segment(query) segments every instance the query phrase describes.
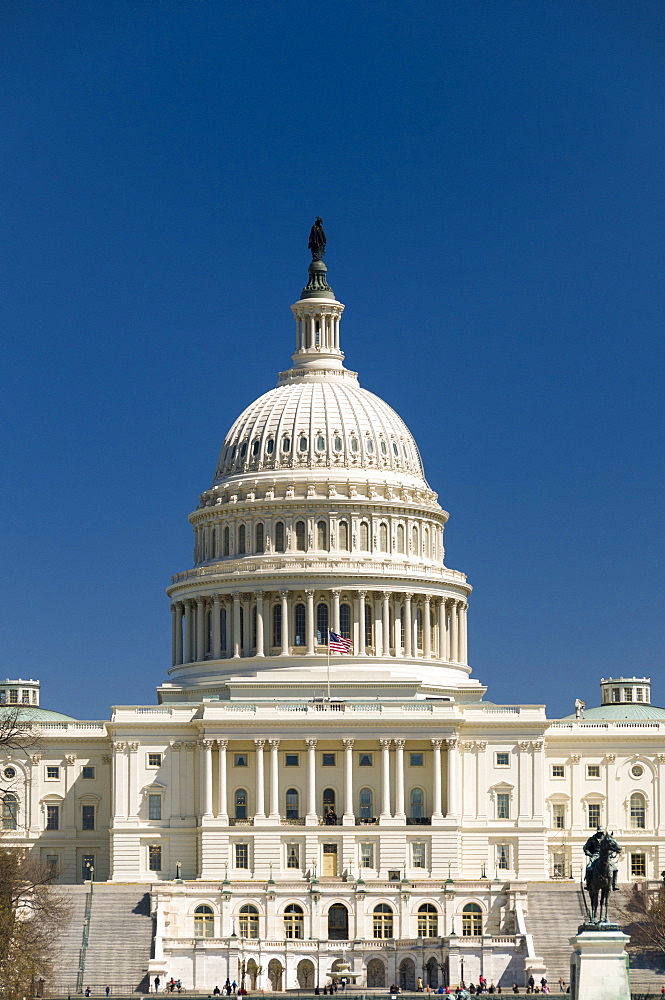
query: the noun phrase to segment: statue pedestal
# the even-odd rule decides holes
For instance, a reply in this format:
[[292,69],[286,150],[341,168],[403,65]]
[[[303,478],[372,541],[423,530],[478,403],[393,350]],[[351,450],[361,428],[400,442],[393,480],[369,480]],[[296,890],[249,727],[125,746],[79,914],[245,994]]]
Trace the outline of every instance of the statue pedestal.
[[629,936],[623,933],[618,925],[610,924],[587,924],[581,926],[577,935],[569,940],[574,952],[571,957],[571,997],[575,1000],[630,1000],[629,957],[625,949]]

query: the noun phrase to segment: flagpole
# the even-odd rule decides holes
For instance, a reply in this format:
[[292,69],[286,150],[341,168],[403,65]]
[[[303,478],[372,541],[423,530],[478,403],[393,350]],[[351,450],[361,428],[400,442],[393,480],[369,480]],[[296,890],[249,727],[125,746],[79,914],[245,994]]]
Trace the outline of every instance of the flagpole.
[[330,689],[330,630],[328,630],[327,658],[327,696],[329,702],[331,698]]

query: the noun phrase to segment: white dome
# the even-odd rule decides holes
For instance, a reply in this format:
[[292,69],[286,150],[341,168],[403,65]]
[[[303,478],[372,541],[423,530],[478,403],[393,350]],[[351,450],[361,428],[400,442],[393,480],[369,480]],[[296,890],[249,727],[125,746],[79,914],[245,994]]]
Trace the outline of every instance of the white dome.
[[229,475],[274,470],[298,469],[371,470],[403,475],[426,487],[421,459],[414,439],[404,422],[392,408],[376,395],[360,387],[355,373],[344,369],[296,379],[285,373],[280,384],[257,399],[238,417],[226,437],[220,453],[214,483]]

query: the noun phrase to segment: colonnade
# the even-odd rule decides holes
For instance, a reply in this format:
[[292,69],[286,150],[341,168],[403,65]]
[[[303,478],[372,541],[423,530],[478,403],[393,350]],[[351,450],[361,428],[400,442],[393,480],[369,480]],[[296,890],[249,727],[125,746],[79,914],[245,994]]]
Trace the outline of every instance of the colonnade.
[[464,601],[453,598],[386,591],[266,591],[217,594],[186,599],[172,603],[172,665],[225,658],[303,655],[327,655],[328,629],[352,639],[354,656],[414,657],[459,663],[467,663],[467,606]]
[[[459,815],[459,753],[457,737],[430,739],[433,757],[433,770],[431,786],[431,819]],[[279,822],[283,813],[280,782],[279,739],[254,738],[255,752],[255,807],[253,821]],[[404,761],[405,739],[380,738],[378,742],[381,750],[381,805],[379,822],[396,820],[407,823]],[[218,790],[216,819],[228,825],[230,816],[228,788],[229,739],[203,739],[199,743],[201,801],[200,814],[204,819],[213,820],[213,751],[218,750]],[[318,825],[322,818],[322,810],[318,808],[317,770],[316,763],[317,739],[304,739],[306,754],[306,808],[303,825]],[[344,781],[342,825],[355,825],[356,821],[353,754],[355,739],[350,738],[341,740],[344,754]],[[447,752],[447,799],[445,813],[442,790],[442,765],[441,752],[444,746]],[[266,798],[266,752],[269,756],[269,784]],[[176,802],[171,809],[179,811]],[[394,771],[394,790],[392,781]]]

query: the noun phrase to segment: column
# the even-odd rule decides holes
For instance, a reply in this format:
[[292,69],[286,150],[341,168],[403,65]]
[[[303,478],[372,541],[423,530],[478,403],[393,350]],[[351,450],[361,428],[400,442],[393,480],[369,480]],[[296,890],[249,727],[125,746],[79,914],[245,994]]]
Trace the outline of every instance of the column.
[[488,787],[487,778],[487,756],[486,752],[487,744],[485,741],[479,741],[475,743],[476,753],[476,816],[481,819],[485,819],[487,815]]
[[345,803],[343,817],[343,825],[355,825],[353,789],[353,753],[354,739],[343,739],[343,743],[345,754]]
[[424,599],[424,606],[423,615],[424,619],[423,624],[423,656],[427,659],[431,658],[431,602],[430,598],[427,594]]
[[192,652],[192,602],[189,600],[184,601],[185,629],[185,652],[184,661],[188,663],[193,661]]
[[450,627],[451,625],[450,646],[450,660],[454,662],[459,662],[458,625],[457,602],[452,600],[451,605]]
[[333,604],[332,609],[333,615],[332,613],[333,622],[332,629],[336,634],[340,634],[340,591],[338,590],[331,591]]
[[460,648],[459,653],[459,658],[460,662],[466,664],[468,656],[467,649],[467,604],[460,604],[459,609],[459,644]]
[[180,789],[180,750],[183,744],[178,741],[170,742],[170,752],[171,797],[170,810],[172,818],[178,819],[182,816]]
[[182,664],[184,659],[183,652],[183,614],[184,608],[182,602],[177,602],[176,605],[177,612],[176,617],[176,664]]
[[391,818],[390,768],[390,739],[380,739],[380,743],[382,750],[382,808],[380,818],[383,820]]
[[458,787],[459,761],[459,746],[457,737],[446,738],[447,754],[447,762],[448,766],[447,773],[448,797],[446,815],[457,818],[459,814]]
[[199,745],[201,773],[201,812],[202,818],[212,818],[212,753],[213,741],[208,739],[203,739]]
[[396,739],[394,742],[396,749],[396,794],[395,817],[401,819],[405,819],[405,803],[404,780],[404,753],[405,739]]
[[358,647],[356,655],[362,656],[366,656],[365,645],[365,603],[366,591],[358,591]]
[[390,592],[382,592],[382,623],[383,645],[383,657],[390,657],[390,630],[389,632],[390,619],[389,610]]
[[249,597],[242,602],[242,608],[243,614],[242,618],[243,624],[243,628],[242,656],[246,658],[250,656],[251,649],[252,629],[251,599]]
[[306,822],[310,825],[314,825],[318,824],[316,802],[316,776],[315,771],[316,765],[315,752],[317,744],[317,739],[306,739],[307,753],[307,809]]
[[530,755],[531,745],[531,741],[520,741],[518,745],[520,752],[518,755],[518,773],[519,777],[518,792],[519,796],[518,817],[520,820],[529,818],[532,813],[531,799],[532,797],[532,787],[531,760]]
[[172,666],[175,666],[178,662],[177,631],[177,626],[178,604],[171,604],[172,630]]
[[256,647],[256,657],[264,657],[264,595],[262,591],[256,592],[256,612],[257,616]]
[[438,659],[442,661],[446,659],[446,607],[444,599],[439,599],[437,603],[438,609],[438,628],[439,634]]
[[405,594],[404,597],[404,655],[409,659],[412,655],[412,640],[413,636],[412,619],[411,604],[412,594]]
[[[533,777],[532,816],[534,820],[540,821],[544,821],[545,808],[544,785],[546,763],[544,753],[544,741],[534,741],[532,744],[533,758],[532,757]],[[607,799],[608,803],[617,796],[609,795]]]
[[280,656],[289,656],[289,625],[288,602],[288,590],[280,590],[281,608],[281,633],[282,647]]
[[197,624],[196,629],[196,660],[200,661],[205,659],[205,630],[207,614],[206,611],[206,602],[204,598],[200,597],[197,601],[196,620]]
[[228,825],[227,778],[227,758],[228,740],[218,740],[217,742],[219,753],[219,802],[218,806],[219,810],[218,815],[221,822]]
[[433,750],[433,794],[432,799],[433,805],[432,814],[432,818],[442,818],[442,783],[441,779],[442,775],[441,766],[441,753],[442,739],[431,739],[431,743]]
[[240,658],[241,653],[240,640],[241,636],[240,613],[241,609],[240,600],[240,594],[234,591],[233,598],[233,625],[232,629],[233,637],[233,658]]
[[256,739],[254,741],[256,749],[256,807],[255,816],[261,818],[265,817],[264,784],[264,759],[263,752],[266,740]]
[[225,658],[230,658],[232,654],[232,634],[233,630],[232,625],[232,615],[230,602],[227,600],[224,601],[225,619],[225,637],[224,654]]
[[279,794],[279,747],[280,741],[272,738],[269,742],[271,757],[270,799],[270,819],[276,822],[280,821]]
[[213,596],[211,612],[212,618],[212,658],[216,660],[221,658],[221,630],[220,626],[221,610],[221,598],[218,593]]
[[139,743],[129,743],[127,746],[129,752],[128,765],[128,784],[127,788],[128,796],[128,810],[127,814],[130,819],[138,819],[138,759],[137,752],[139,747]]
[[314,614],[314,590],[308,590],[305,592],[306,596],[306,655],[311,656],[315,655],[315,641]]
[[394,655],[397,657],[401,656],[402,644],[401,606],[402,602],[401,597],[397,597],[393,596],[393,627],[394,631],[393,638]]
[[125,743],[118,742],[113,745],[113,766],[112,785],[113,805],[112,809],[114,826],[116,819],[125,819],[127,815],[126,810],[125,779],[125,760],[124,751],[126,747]]

